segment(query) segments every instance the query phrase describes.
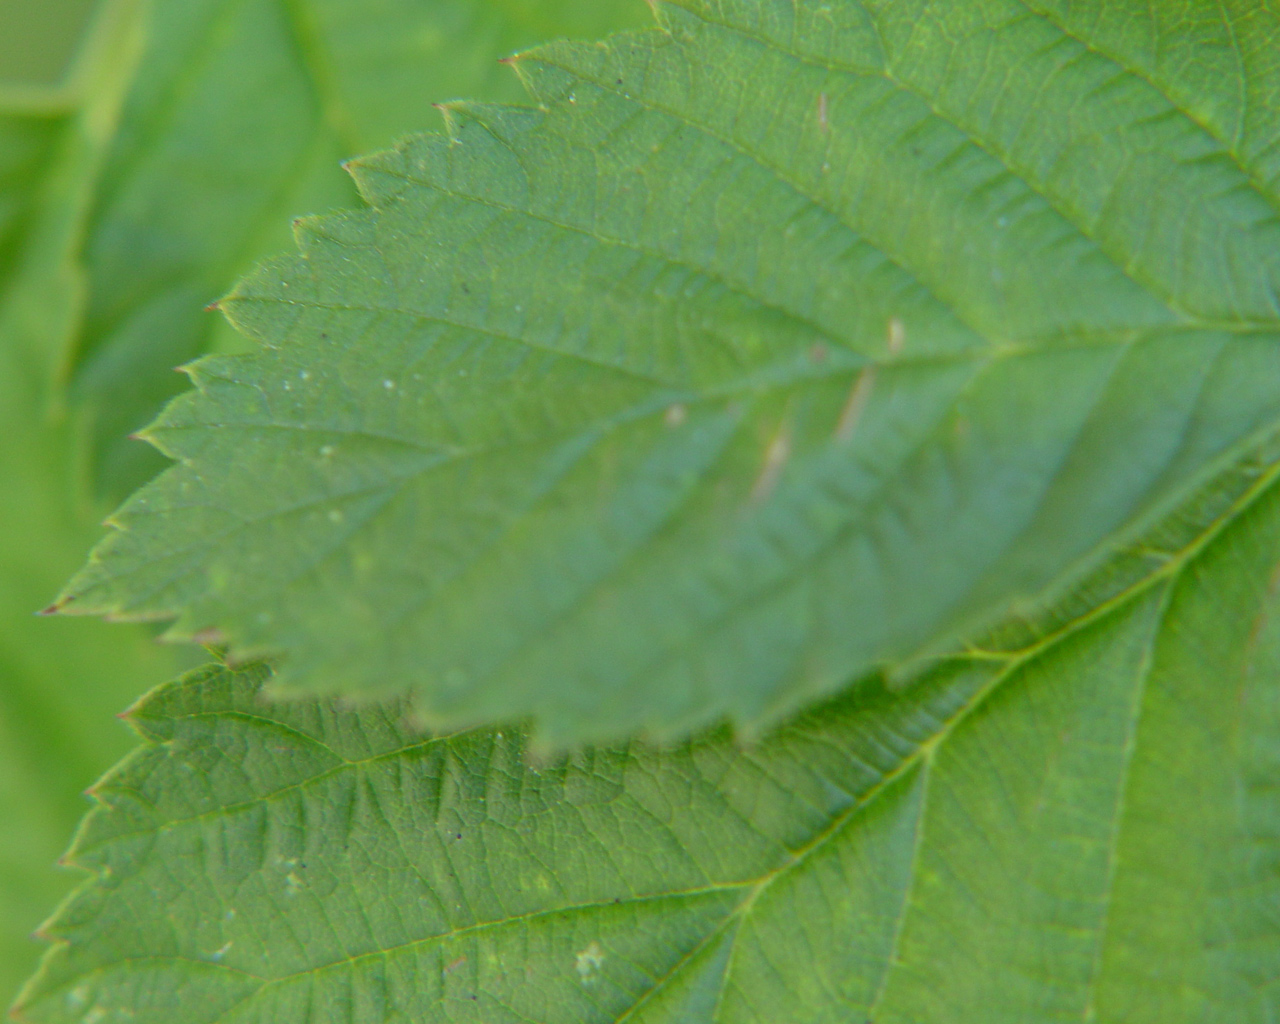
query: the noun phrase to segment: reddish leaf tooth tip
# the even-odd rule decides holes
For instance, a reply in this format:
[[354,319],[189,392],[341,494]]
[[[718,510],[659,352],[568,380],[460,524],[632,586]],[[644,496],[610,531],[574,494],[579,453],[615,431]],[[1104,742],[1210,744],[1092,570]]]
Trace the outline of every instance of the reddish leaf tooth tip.
[[212,312],[221,310],[221,300],[214,300],[204,307],[204,312]]

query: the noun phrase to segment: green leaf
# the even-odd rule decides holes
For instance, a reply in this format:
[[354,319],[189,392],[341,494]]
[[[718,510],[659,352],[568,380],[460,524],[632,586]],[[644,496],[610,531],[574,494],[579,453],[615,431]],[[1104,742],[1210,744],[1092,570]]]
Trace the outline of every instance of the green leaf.
[[0,94],[0,432],[0,772],[0,999],[7,1000],[36,965],[40,949],[30,933],[72,882],[53,865],[85,807],[80,791],[129,749],[129,737],[111,717],[147,685],[168,678],[182,666],[174,651],[151,643],[147,630],[34,618],[51,591],[80,560],[102,514],[87,497],[81,432],[67,412],[56,377],[80,308],[81,283],[72,255],[97,165],[127,73],[133,10],[128,2],[108,4],[80,84],[89,98],[82,107],[72,103],[74,89],[51,93]]
[[435,123],[431,104],[461,93],[501,99],[517,92],[515,79],[497,61],[516,47],[559,35],[603,32],[640,22],[641,0],[531,0],[517,4],[466,0],[185,0],[152,4],[147,44],[111,150],[82,247],[90,282],[86,324],[77,341],[75,396],[95,414],[95,475],[100,490],[116,501],[157,472],[164,460],[124,435],[145,425],[183,384],[170,370],[212,348],[241,348],[232,333],[202,309],[264,256],[287,245],[290,217],[354,203],[356,195],[339,161]]
[[297,224],[301,255],[270,262],[222,303],[231,320],[258,343],[253,354],[200,361],[189,370],[198,389],[173,403],[148,436],[181,463],[131,501],[62,604],[71,611],[176,620],[171,637],[224,636],[236,657],[282,656],[280,689],[366,694],[412,688],[428,720],[448,725],[531,713],[552,741],[615,737],[645,726],[662,736],[722,718],[766,723],[878,666],[915,658],[1077,572],[1275,424],[1280,413],[1280,133],[1266,103],[1240,106],[1235,97],[1280,90],[1280,68],[1263,53],[1280,32],[1271,13],[1227,14],[1239,80],[1196,77],[1219,56],[1219,28],[1187,26],[1183,60],[1157,59],[1123,33],[1164,15],[1135,2],[1131,19],[1097,20],[1013,2],[689,2],[658,5],[662,29],[539,50],[516,61],[538,107],[449,106],[450,136],[423,136],[352,166],[370,209]]
[[1231,471],[1036,622],[1014,623],[897,695],[872,678],[754,746],[738,746],[725,729],[666,752],[635,743],[529,766],[520,730],[494,727],[434,739],[413,732],[404,702],[355,710],[337,703],[263,701],[264,669],[206,669],[151,694],[130,715],[147,744],[94,789],[98,801],[69,857],[96,876],[44,929],[57,944],[18,1008],[19,1021],[157,1024],[357,1022],[828,1022],[1034,1024],[1077,1019],[1109,1024],[1265,1024],[1280,1010],[1280,894],[1277,780],[1280,756],[1280,496],[1275,444]]

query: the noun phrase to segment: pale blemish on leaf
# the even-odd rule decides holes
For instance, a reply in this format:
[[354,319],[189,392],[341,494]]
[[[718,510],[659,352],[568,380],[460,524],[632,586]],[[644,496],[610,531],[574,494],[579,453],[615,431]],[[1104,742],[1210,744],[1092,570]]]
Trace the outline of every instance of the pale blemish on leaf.
[[575,968],[583,985],[590,986],[595,984],[606,957],[598,942],[593,941],[583,950],[576,954]]
[[852,439],[875,384],[876,370],[875,365],[867,365],[855,379],[840,415],[835,432],[835,439],[842,444]]
[[783,469],[790,457],[792,449],[789,423],[784,421],[768,445],[761,470],[752,488],[750,496],[751,504],[758,504],[766,500],[776,487]]
[[[835,437],[838,442],[845,443],[851,440],[872,393],[876,379],[876,365],[867,365],[855,379],[838,420]],[[892,357],[897,355],[903,350],[906,340],[905,327],[901,319],[895,316],[888,321],[886,342],[888,354]]]
[[888,351],[891,356],[897,356],[903,349],[906,342],[906,332],[904,322],[897,316],[890,318],[888,325],[888,336],[887,343]]

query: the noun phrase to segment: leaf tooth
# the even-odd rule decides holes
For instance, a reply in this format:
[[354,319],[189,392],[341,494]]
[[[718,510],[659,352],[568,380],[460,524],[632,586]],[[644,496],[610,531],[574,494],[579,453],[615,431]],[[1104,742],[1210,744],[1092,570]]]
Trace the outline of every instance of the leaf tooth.
[[373,198],[374,190],[370,189],[371,174],[370,170],[375,166],[368,156],[346,160],[342,164],[342,169],[353,181],[362,200],[376,209],[377,205]]
[[570,103],[570,98],[575,88],[581,84],[578,78],[567,72],[550,56],[561,48],[570,44],[552,44],[518,54],[509,66],[516,72],[523,86],[538,106],[544,109]]
[[[63,612],[67,605],[76,600],[75,595],[62,595],[48,606],[34,614],[43,617],[49,617],[60,614]],[[104,526],[109,524],[104,520]]]
[[669,33],[673,6],[668,0],[644,0],[654,18],[657,28],[664,32]]
[[524,51],[501,59],[500,63],[507,67],[515,74],[524,90],[539,104],[543,104],[543,99],[539,94],[535,80],[531,74],[527,58],[532,51]]
[[431,104],[441,115],[446,135],[453,141],[457,141],[456,103],[444,102],[438,102]]

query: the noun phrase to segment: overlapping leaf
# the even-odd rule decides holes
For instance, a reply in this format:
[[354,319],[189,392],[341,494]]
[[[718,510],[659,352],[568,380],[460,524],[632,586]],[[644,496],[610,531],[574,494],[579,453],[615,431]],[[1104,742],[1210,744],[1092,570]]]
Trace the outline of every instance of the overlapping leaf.
[[832,691],[871,666],[910,658],[1054,583],[1221,464],[1280,415],[1280,155],[1275,117],[1239,95],[1273,96],[1280,74],[1264,47],[1278,36],[1274,14],[1225,14],[1238,68],[1206,85],[1192,54],[1217,51],[1218,25],[1182,27],[1184,53],[1135,42],[1136,25],[1163,40],[1164,14],[1136,4],[1130,19],[1082,21],[1078,12],[1006,0],[660,4],[662,29],[540,50],[515,62],[538,107],[451,106],[449,136],[424,136],[353,166],[369,210],[299,224],[300,256],[268,264],[223,303],[232,321],[259,343],[252,355],[203,361],[190,371],[198,390],[177,401],[148,434],[183,463],[137,496],[62,603],[68,610],[176,620],[173,636],[224,635],[235,654],[283,656],[281,686],[366,694],[411,687],[431,720],[452,724],[530,713],[554,740],[686,729],[724,716],[757,723]]
[[1280,688],[1280,506],[1274,445],[1233,469],[1062,604],[1000,632],[898,695],[871,679],[750,748],[721,731],[665,753],[638,744],[588,751],[536,768],[524,761],[521,730],[497,727],[432,739],[412,731],[404,701],[356,711],[336,703],[265,703],[262,670],[206,669],[147,697],[130,717],[148,743],[95,789],[98,802],[70,856],[97,876],[45,929],[58,944],[20,1005],[17,1019],[42,1024],[78,1021],[188,1024],[554,1021],[558,1024],[873,1020],[878,1024],[1038,1024],[1066,1020],[1119,1024],[1265,1024],[1280,1011],[1280,873]]
[[162,466],[162,458],[124,436],[143,426],[182,385],[170,370],[213,346],[240,346],[202,309],[262,257],[286,246],[290,218],[357,201],[339,161],[433,124],[432,103],[460,94],[498,99],[518,91],[496,61],[516,47],[566,35],[596,34],[638,23],[644,10],[641,0],[533,0],[518,5],[477,0],[185,0],[152,5],[146,48],[106,166],[84,243],[90,290],[86,325],[77,340],[75,388],[78,399],[95,413],[95,477],[101,490],[118,501]]

